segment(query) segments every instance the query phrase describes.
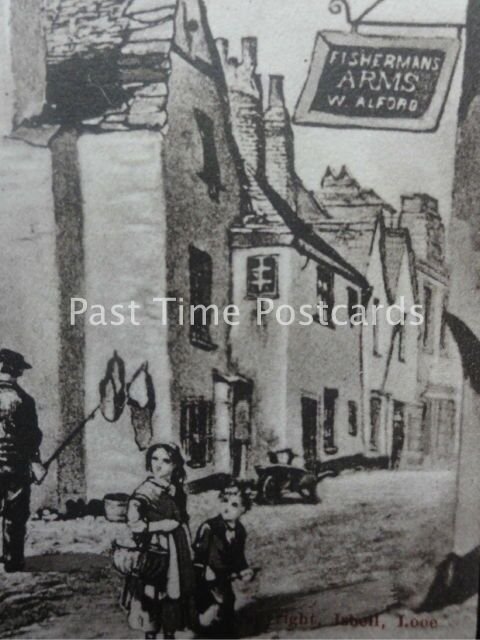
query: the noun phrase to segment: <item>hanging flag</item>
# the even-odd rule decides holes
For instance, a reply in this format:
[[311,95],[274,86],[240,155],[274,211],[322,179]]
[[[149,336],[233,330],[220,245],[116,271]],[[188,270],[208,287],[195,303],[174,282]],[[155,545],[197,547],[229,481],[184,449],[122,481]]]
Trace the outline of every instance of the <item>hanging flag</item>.
[[355,33],[322,32],[318,33],[307,80],[297,105],[294,122],[299,125],[388,129],[416,131],[435,131],[439,124],[451,83],[460,48],[458,40],[450,38],[407,38],[403,37],[362,35]]
[[100,399],[100,407],[103,417],[109,422],[116,422],[122,415],[126,400],[125,383],[125,366],[124,362],[115,351],[113,357],[108,361],[104,379],[100,383],[99,387]]
[[148,371],[148,363],[146,362],[137,370],[127,388],[128,399],[127,401],[130,408],[132,425],[134,430],[135,440],[140,450],[146,449],[151,442],[153,435],[153,423],[152,425],[153,414],[156,406],[153,380]]

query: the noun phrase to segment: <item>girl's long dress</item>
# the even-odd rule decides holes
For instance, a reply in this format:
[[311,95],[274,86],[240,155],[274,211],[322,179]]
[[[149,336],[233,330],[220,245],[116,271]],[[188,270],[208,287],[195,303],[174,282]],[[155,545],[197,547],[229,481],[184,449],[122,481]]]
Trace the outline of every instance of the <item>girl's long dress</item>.
[[140,534],[140,538],[147,536],[147,544],[153,549],[161,548],[169,551],[169,565],[166,591],[164,585],[149,584],[133,576],[127,578],[122,603],[128,612],[128,620],[131,628],[145,632],[163,632],[171,635],[177,630],[194,627],[196,622],[194,595],[194,574],[187,519],[184,507],[184,496],[172,496],[168,487],[159,484],[152,479],[148,479],[131,495],[128,511],[128,521],[133,530],[138,529],[138,522],[151,523],[166,519],[179,521],[180,525],[170,534]]

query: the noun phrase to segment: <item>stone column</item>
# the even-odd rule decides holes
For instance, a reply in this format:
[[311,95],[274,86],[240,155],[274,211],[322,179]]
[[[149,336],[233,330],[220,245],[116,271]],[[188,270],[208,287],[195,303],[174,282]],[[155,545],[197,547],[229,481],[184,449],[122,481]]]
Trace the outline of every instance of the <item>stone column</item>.
[[0,22],[2,29],[0,40],[0,134],[7,135],[11,133],[12,129],[32,120],[42,112],[45,99],[46,83],[46,49],[42,21],[42,3],[38,0],[3,0],[0,4]]

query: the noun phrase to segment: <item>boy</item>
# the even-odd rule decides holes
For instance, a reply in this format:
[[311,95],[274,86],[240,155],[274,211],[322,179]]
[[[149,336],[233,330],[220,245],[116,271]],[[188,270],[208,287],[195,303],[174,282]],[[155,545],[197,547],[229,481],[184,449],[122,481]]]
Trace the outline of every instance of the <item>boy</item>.
[[248,566],[245,556],[246,531],[239,518],[250,508],[250,499],[238,484],[232,483],[220,493],[220,513],[214,518],[208,520],[199,527],[194,544],[194,559],[197,575],[198,606],[201,627],[208,627],[209,637],[213,634],[223,638],[235,638],[234,612],[235,598],[231,581],[238,579],[247,582],[253,579],[255,573]]

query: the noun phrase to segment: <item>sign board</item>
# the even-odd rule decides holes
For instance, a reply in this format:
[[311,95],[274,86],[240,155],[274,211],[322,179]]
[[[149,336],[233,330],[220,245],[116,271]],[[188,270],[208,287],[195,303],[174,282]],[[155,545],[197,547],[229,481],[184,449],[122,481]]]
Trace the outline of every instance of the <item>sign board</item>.
[[459,41],[451,38],[413,38],[376,36],[330,32],[320,32],[317,37],[308,77],[296,109],[294,123],[302,125],[340,127],[352,127],[417,131],[434,131],[438,127],[449,90],[459,52]]

